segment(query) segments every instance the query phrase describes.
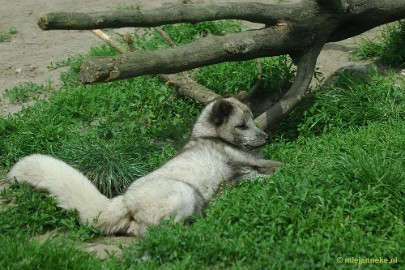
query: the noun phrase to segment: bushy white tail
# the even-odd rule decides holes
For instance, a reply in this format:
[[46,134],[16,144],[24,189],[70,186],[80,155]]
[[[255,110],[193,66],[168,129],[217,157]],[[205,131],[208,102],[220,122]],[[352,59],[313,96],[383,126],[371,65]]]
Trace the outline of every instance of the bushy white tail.
[[127,209],[124,204],[122,196],[110,199],[101,194],[95,186],[81,173],[69,165],[62,161],[46,155],[35,154],[23,158],[15,164],[7,175],[7,181],[26,182],[38,189],[43,189],[56,196],[59,206],[66,209],[77,209],[82,223],[89,223],[94,225],[99,228],[102,232],[109,234],[118,232],[125,233],[130,225],[131,221],[131,217]]

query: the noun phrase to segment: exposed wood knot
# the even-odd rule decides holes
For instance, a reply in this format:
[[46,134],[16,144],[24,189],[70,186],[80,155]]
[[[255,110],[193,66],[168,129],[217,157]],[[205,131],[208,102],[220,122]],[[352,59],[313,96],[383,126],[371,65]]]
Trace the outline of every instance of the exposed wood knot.
[[96,20],[95,24],[98,25],[102,24],[104,21],[104,19],[103,18],[100,18],[96,19]]
[[48,26],[48,22],[46,17],[40,17],[37,24],[38,24],[38,25],[42,30],[46,30]]
[[235,54],[244,54],[252,50],[252,49],[256,43],[255,42],[253,39],[245,39],[243,40],[235,41],[227,43],[226,42],[223,46],[224,51],[228,53]]
[[281,20],[279,21],[277,21],[276,26],[281,27],[288,27],[288,25],[287,21]]
[[120,75],[120,71],[116,69],[115,69],[111,71],[108,78],[104,81],[110,81],[115,79],[119,77]]

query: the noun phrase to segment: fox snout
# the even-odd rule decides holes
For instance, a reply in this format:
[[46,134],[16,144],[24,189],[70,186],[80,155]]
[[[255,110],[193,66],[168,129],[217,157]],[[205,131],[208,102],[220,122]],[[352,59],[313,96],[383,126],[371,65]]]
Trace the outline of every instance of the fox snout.
[[259,133],[256,136],[257,139],[256,139],[259,145],[257,146],[259,147],[264,145],[267,144],[268,135],[264,132],[260,130],[259,129]]
[[262,139],[263,137],[263,140],[267,141],[268,137],[268,133],[267,135],[266,133],[262,131],[261,130],[259,135]]
[[[258,129],[252,130],[253,132],[246,138],[245,139],[242,144],[243,144],[245,148],[252,149],[258,148],[267,144],[268,135],[264,132],[257,128]],[[250,136],[250,140],[249,138]]]

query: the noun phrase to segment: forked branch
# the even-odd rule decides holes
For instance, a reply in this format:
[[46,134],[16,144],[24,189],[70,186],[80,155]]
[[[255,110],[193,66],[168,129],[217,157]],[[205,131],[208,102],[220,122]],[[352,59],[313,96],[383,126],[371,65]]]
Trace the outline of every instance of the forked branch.
[[[89,13],[50,13],[40,18],[38,24],[43,30],[58,29],[93,29],[107,27],[147,27],[184,22],[197,22],[224,19],[237,19],[263,23],[264,28],[223,36],[209,35],[192,43],[163,50],[127,52],[119,56],[109,57],[97,57],[84,60],[81,69],[80,77],[83,83],[92,83],[118,80],[148,74],[172,74],[203,66],[229,61],[237,61],[288,54],[296,59],[297,75],[294,83],[284,96],[270,108],[269,95],[264,89],[255,89],[250,95],[254,112],[258,114],[262,113],[256,120],[261,127],[267,128],[289,113],[303,98],[311,81],[317,57],[324,43],[341,40],[361,33],[376,26],[405,18],[405,1],[383,0],[303,0],[299,4],[279,5],[252,3],[229,3],[174,5],[167,5],[161,8],[149,10],[137,10]],[[217,95],[184,77],[176,74],[163,76],[168,81],[176,81],[180,92],[183,90],[200,101],[207,102]],[[260,98],[259,94],[265,96],[266,100]]]

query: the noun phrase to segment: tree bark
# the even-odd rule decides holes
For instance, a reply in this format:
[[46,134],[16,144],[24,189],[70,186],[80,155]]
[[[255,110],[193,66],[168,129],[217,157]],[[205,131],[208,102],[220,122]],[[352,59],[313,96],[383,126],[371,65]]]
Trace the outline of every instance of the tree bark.
[[44,30],[89,30],[101,28],[140,27],[152,27],[167,24],[182,23],[195,23],[203,21],[210,21],[224,19],[236,19],[268,24],[274,24],[280,20],[285,20],[301,9],[301,4],[296,4],[278,5],[272,4],[250,3],[231,3],[195,4],[183,4],[179,5],[173,4],[167,4],[163,7],[150,10],[120,10],[105,12],[97,12],[87,13],[69,12],[49,13],[41,17],[38,22],[39,27]]
[[297,40],[292,40],[288,33],[287,27],[283,28],[275,27],[270,27],[262,29],[223,36],[217,36],[209,35],[193,43],[169,49],[153,51],[138,51],[117,56],[111,57],[94,57],[85,60],[81,68],[81,80],[85,83],[91,83],[116,80],[148,74],[168,74],[175,73],[199,67],[226,61],[237,61],[253,59],[257,57],[271,56],[287,54],[292,51],[298,51],[298,42],[305,47],[310,44],[310,40],[300,42]]
[[255,119],[256,124],[264,129],[270,128],[273,124],[277,122],[286,115],[305,97],[306,91],[311,82],[317,59],[318,56],[324,44],[324,41],[320,40],[312,47],[307,51],[301,55],[296,59],[297,67],[297,72],[295,80],[291,87],[281,99],[274,105]]

